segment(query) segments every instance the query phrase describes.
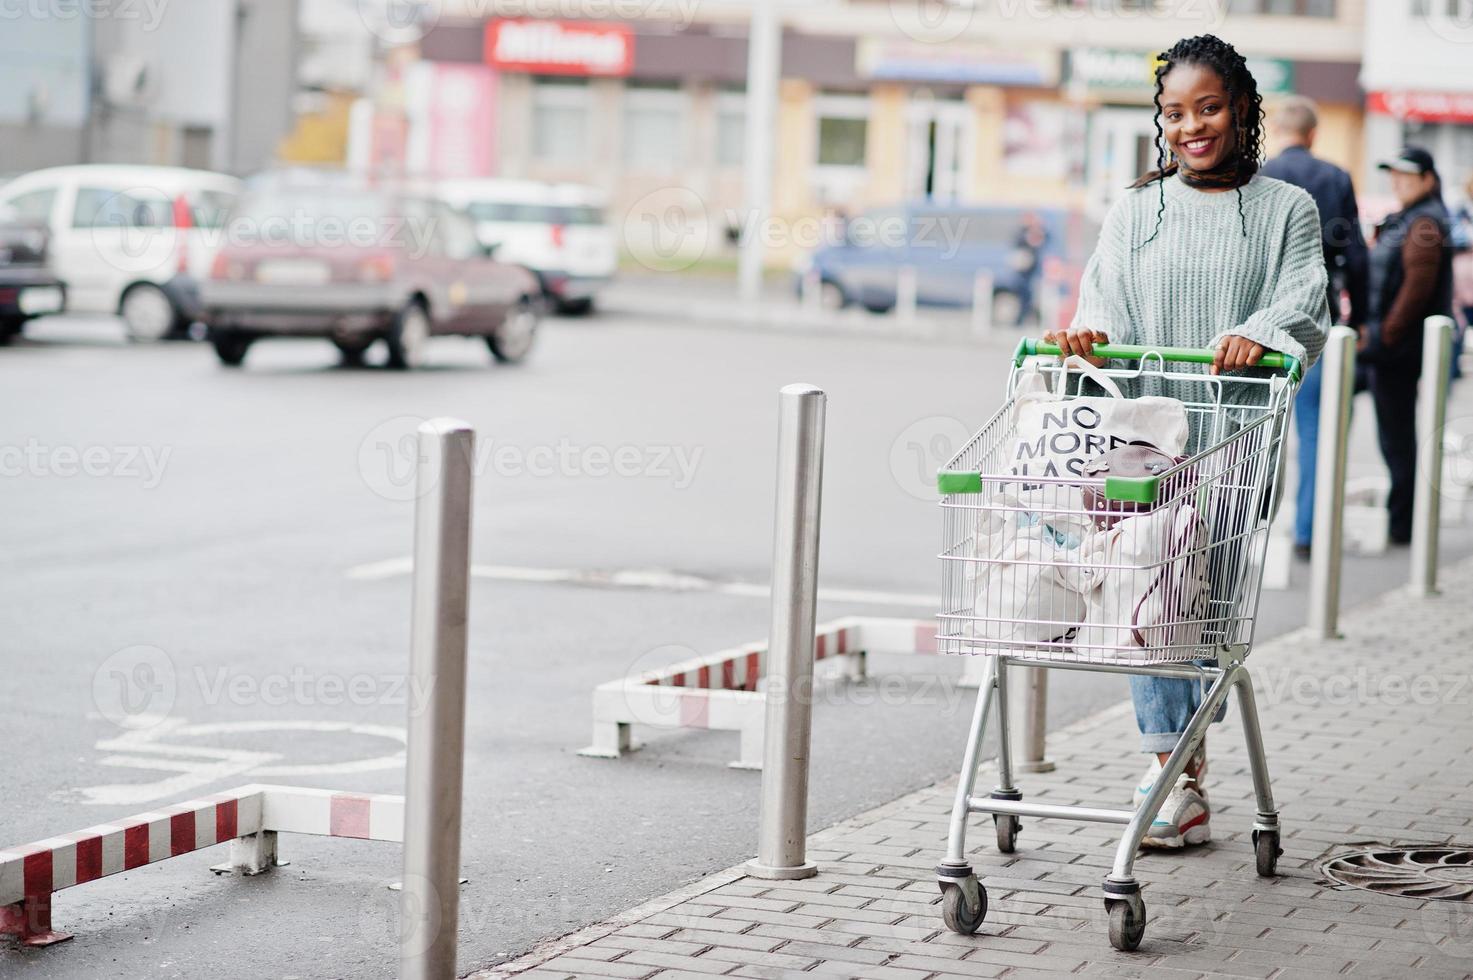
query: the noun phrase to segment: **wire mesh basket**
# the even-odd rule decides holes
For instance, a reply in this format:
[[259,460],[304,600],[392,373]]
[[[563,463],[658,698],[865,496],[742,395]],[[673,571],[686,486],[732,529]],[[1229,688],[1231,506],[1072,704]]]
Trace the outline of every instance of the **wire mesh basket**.
[[1057,348],[1025,340],[1014,360],[1006,403],[937,476],[943,514],[943,607],[939,615],[938,647],[942,652],[1009,656],[1024,659],[1130,665],[1210,660],[1223,644],[1251,644],[1270,519],[1274,509],[1297,361],[1277,355],[1268,363],[1289,373],[1211,376],[1200,366],[1212,352],[1165,348],[1101,347],[1098,354],[1134,363],[1097,372],[1132,390],[1165,394],[1182,402],[1188,422],[1184,456],[1150,476],[1020,474],[1013,469],[1019,438],[1019,382],[1024,370],[1038,370],[1054,382],[1054,396],[1065,402],[1087,395],[1086,375],[1051,358],[1027,361],[1027,355],[1057,353]]

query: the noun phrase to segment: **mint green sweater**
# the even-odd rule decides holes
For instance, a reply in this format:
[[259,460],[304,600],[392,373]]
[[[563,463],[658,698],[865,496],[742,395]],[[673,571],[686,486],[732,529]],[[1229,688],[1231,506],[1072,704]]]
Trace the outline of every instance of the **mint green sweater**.
[[1237,334],[1302,359],[1306,370],[1321,353],[1330,322],[1318,210],[1307,191],[1275,179],[1255,175],[1241,190],[1246,237],[1237,193],[1196,191],[1174,176],[1165,181],[1165,208],[1156,238],[1145,244],[1155,228],[1160,189],[1154,184],[1127,192],[1108,212],[1096,250],[1086,266],[1073,327],[1103,330],[1113,343],[1212,347],[1224,334]]

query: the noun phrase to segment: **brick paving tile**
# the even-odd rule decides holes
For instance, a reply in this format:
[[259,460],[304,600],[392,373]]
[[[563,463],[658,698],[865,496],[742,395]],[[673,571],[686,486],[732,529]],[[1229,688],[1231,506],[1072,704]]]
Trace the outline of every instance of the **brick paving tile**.
[[[1213,844],[1183,852],[1144,855],[1135,863],[1149,915],[1142,949],[1129,955],[1109,948],[1100,883],[1113,865],[1118,826],[1026,819],[1016,854],[995,852],[991,818],[977,814],[969,826],[969,854],[989,894],[988,916],[977,936],[959,936],[944,930],[933,869],[944,850],[954,782],[946,780],[813,835],[808,855],[820,865],[816,878],[782,883],[719,875],[705,892],[685,890],[663,910],[563,941],[559,955],[533,954],[486,976],[667,978],[724,975],[756,978],[841,977],[906,980],[998,976],[1023,980],[1070,975],[1175,980],[1203,977],[1314,978],[1430,976],[1473,978],[1473,909],[1360,891],[1324,881],[1319,866],[1328,856],[1372,846],[1473,840],[1473,714],[1460,699],[1395,699],[1391,682],[1408,686],[1424,675],[1445,686],[1469,675],[1466,638],[1473,629],[1473,604],[1418,599],[1401,590],[1343,612],[1341,640],[1324,642],[1301,632],[1264,644],[1250,657],[1284,835],[1277,879],[1257,878],[1250,834],[1254,813],[1251,778],[1235,708],[1210,734]],[[1126,703],[1049,734],[1056,772],[1019,777],[1025,800],[1123,808],[1143,762],[1135,747],[1133,715]],[[1473,561],[1441,570],[1445,597],[1473,593]],[[1368,693],[1333,699],[1331,681],[1362,683]],[[994,786],[996,774],[985,762],[978,786]]]

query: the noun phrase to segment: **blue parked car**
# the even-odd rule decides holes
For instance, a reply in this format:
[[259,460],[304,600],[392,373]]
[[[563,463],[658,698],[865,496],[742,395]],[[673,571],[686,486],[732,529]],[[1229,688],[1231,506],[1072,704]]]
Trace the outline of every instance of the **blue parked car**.
[[1032,310],[1033,285],[1048,259],[1068,259],[1082,252],[1080,219],[1063,209],[938,205],[928,201],[866,211],[845,223],[843,242],[825,245],[813,252],[806,269],[800,270],[798,289],[802,287],[803,272],[818,273],[824,306],[832,309],[857,304],[880,314],[894,307],[900,268],[915,267],[917,304],[950,307],[971,307],[977,273],[984,269],[991,272],[994,291],[993,321],[1000,324],[1016,324]]

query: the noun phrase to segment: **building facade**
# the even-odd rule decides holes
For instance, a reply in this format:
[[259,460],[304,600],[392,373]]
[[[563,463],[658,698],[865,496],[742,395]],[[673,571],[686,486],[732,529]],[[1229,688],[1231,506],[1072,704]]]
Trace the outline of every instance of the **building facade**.
[[[1363,84],[1367,93],[1366,146],[1369,160],[1391,159],[1403,143],[1419,144],[1434,153],[1450,203],[1473,199],[1473,62],[1473,5],[1457,0],[1388,0],[1371,4],[1367,10]],[[1368,183],[1373,204],[1387,210],[1392,207],[1384,180],[1372,177]]]
[[[1212,32],[1230,40],[1248,56],[1267,102],[1291,91],[1315,98],[1322,108],[1318,151],[1358,174],[1364,169],[1364,94],[1358,83],[1365,30],[1363,0],[976,0],[966,6],[923,0],[822,0],[785,5],[775,149],[774,211],[783,220],[854,211],[927,197],[939,202],[1065,207],[1098,218],[1128,183],[1155,165],[1153,55],[1184,35]],[[616,211],[673,188],[697,196],[710,213],[737,213],[742,203],[746,5],[673,1],[559,0],[545,11],[523,0],[445,0],[438,20],[420,37],[403,96],[415,168],[447,175],[480,174],[595,184],[607,191]],[[432,131],[461,132],[459,146],[443,151]],[[441,117],[432,122],[414,114],[414,92]]]

